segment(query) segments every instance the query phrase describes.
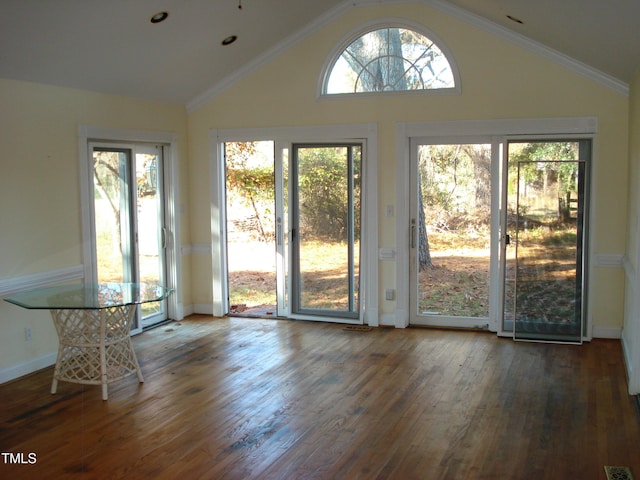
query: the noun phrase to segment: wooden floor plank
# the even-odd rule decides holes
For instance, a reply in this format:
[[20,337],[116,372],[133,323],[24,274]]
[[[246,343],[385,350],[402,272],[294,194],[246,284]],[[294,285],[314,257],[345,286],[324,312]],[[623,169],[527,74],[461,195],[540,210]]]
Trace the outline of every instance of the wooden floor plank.
[[140,479],[420,479],[605,479],[603,465],[626,465],[640,478],[640,425],[634,401],[628,394],[620,342],[600,339],[581,346],[511,342],[488,333],[421,329],[373,329],[368,332],[347,331],[337,324],[264,319],[216,318],[198,315],[148,331],[133,340],[145,378],[140,385],[133,376],[109,386],[109,401],[102,401],[99,387],[60,383],[56,396],[49,393],[52,368],[0,386],[0,447],[3,452],[37,454],[36,464],[0,464],[0,478],[77,479],[133,478]]

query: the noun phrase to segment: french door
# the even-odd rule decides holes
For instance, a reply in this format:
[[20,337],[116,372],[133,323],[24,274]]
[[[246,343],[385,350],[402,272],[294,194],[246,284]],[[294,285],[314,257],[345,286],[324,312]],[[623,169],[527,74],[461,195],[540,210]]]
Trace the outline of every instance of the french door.
[[[159,145],[138,144],[134,145],[118,145],[90,143],[92,178],[92,208],[94,255],[96,268],[94,280],[100,282],[140,282],[166,284],[166,236],[164,204],[163,147]],[[167,320],[167,306],[166,301],[144,304],[138,311],[134,328],[146,327]]]
[[228,142],[224,143],[225,161],[226,245],[227,313],[252,316],[275,315],[282,317],[311,319],[320,318],[351,322],[360,320],[360,252],[362,143],[288,143],[269,141],[253,142]]
[[512,332],[515,340],[524,340],[581,343],[585,332],[586,253],[587,235],[588,175],[591,151],[590,140],[568,140],[546,141],[511,141],[507,143],[506,221],[504,307],[503,330]]

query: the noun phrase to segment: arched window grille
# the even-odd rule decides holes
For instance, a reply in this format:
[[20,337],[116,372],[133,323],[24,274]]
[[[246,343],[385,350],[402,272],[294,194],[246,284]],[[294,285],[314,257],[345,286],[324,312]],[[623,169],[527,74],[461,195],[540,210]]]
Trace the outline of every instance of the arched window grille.
[[457,89],[457,75],[452,63],[442,49],[432,40],[414,29],[402,26],[379,26],[365,32],[353,40],[333,58],[325,72],[321,95],[428,90],[446,90]]

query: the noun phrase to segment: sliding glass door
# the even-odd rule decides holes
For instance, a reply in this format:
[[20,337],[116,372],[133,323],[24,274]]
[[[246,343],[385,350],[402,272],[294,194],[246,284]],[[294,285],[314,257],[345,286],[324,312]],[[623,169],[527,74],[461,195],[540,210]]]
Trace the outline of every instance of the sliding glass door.
[[[93,216],[96,269],[96,281],[101,282],[138,282],[166,284],[166,230],[164,224],[163,163],[162,146],[150,145],[103,145],[91,144],[93,176]],[[167,316],[166,301],[144,305],[138,314],[139,325],[145,327],[166,320]]]
[[569,342],[579,343],[585,335],[588,182],[591,144],[588,139],[525,140],[494,137],[487,142],[451,141],[447,138],[416,138],[411,139],[410,266],[410,323],[416,325],[492,329],[521,340]]
[[357,319],[359,312],[359,266],[361,183],[362,144],[327,144],[307,145],[295,144],[293,148],[292,175],[292,288],[292,310],[294,314],[332,316]]
[[362,143],[330,143],[296,144],[271,141],[244,141],[224,143],[225,163],[226,263],[228,298],[227,313],[245,316],[274,316],[298,318],[334,318],[349,321],[360,320],[360,250]]
[[584,295],[586,284],[585,276],[588,168],[590,153],[590,141],[566,141],[508,142],[507,212],[507,231],[505,291],[504,329],[513,333],[515,339],[581,343],[584,333]]

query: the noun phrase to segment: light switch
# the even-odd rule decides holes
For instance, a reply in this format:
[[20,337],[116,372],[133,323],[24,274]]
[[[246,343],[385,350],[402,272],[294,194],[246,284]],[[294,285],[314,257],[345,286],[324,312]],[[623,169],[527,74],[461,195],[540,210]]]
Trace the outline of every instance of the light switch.
[[394,215],[394,206],[392,205],[386,205],[386,217],[393,217]]

